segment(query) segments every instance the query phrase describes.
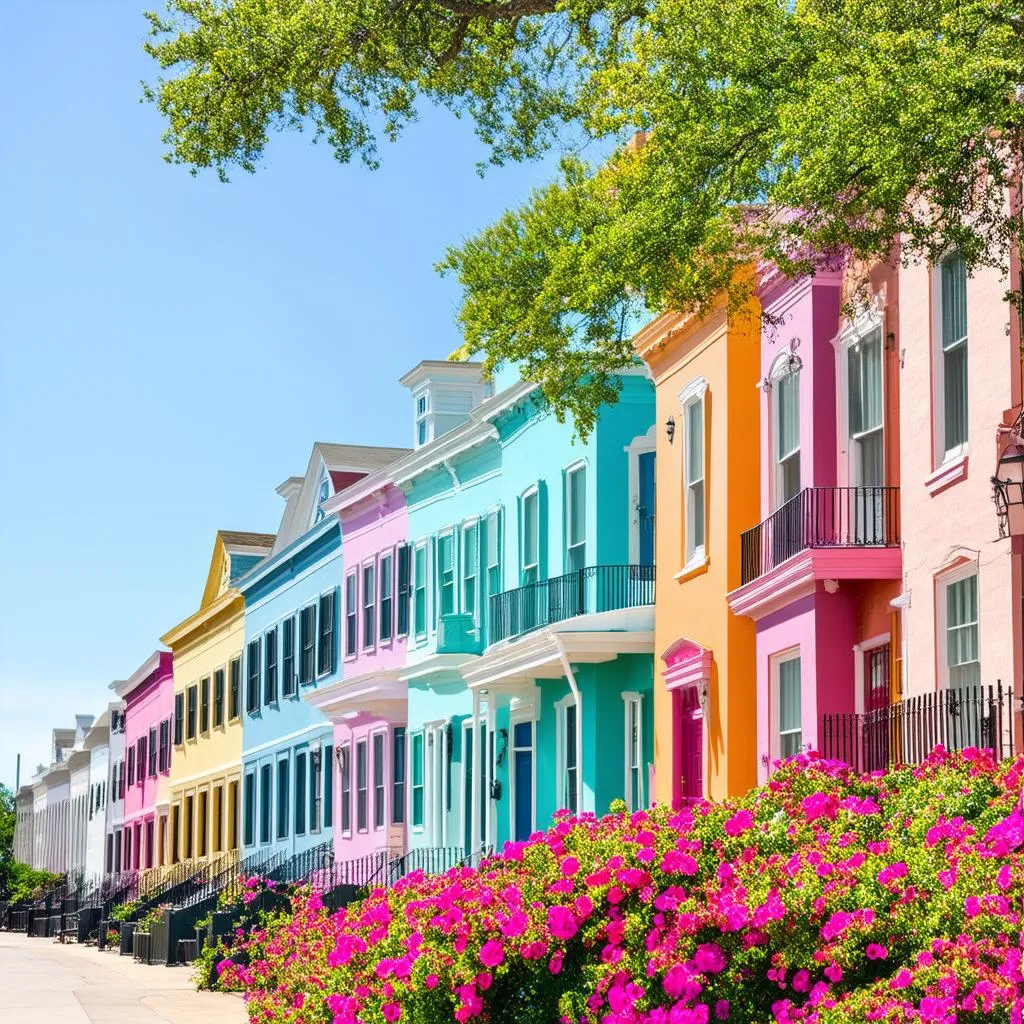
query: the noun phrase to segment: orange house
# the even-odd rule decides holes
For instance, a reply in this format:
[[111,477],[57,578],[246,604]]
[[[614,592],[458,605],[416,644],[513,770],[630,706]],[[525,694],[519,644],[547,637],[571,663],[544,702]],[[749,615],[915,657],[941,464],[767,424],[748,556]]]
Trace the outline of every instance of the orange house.
[[740,533],[760,517],[760,423],[758,381],[760,365],[760,307],[756,297],[731,312],[723,295],[704,319],[665,312],[640,331],[634,339],[635,350],[649,366],[656,385],[657,477],[655,652],[655,798],[674,805],[703,796],[718,799],[742,793],[757,783],[755,623],[731,613],[726,595],[741,583]]

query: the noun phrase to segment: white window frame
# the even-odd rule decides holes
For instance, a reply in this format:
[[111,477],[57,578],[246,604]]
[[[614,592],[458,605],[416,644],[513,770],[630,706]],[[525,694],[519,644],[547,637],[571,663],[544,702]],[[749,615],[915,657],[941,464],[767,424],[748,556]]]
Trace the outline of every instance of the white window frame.
[[875,304],[859,312],[858,316],[844,327],[839,336],[837,346],[839,356],[838,365],[838,393],[837,400],[840,455],[847,468],[847,485],[857,486],[861,481],[855,480],[853,442],[850,431],[849,400],[849,367],[850,349],[859,342],[868,338],[871,333],[878,331],[880,338],[882,405],[882,423],[883,479],[886,479],[887,467],[885,455],[886,435],[886,402],[887,388],[886,355],[886,324],[884,314]]
[[[360,653],[360,621],[362,610],[360,599],[360,568],[354,568],[345,574],[344,600],[345,610],[344,624],[345,623],[343,644],[344,660],[349,661],[357,660]],[[350,614],[354,614],[354,650],[350,653],[348,647],[349,618]],[[353,583],[351,590],[355,600],[350,608],[350,600],[349,583],[350,579]],[[298,635],[298,627],[294,632]]]
[[[426,390],[415,395],[414,415],[415,447],[419,448],[428,444],[432,441],[430,390]],[[422,423],[424,430],[424,436],[422,442],[420,438],[420,427]],[[421,411],[420,407],[421,401],[424,405]]]
[[435,845],[446,846],[447,826],[447,794],[449,782],[447,768],[447,721],[435,721],[425,722],[423,727],[424,745],[424,831]]
[[[782,756],[781,703],[781,665],[798,658],[801,662],[800,709],[800,744],[798,750],[802,751],[807,746],[803,728],[804,718],[804,696],[802,684],[803,676],[801,646],[797,645],[775,653],[769,656],[769,670],[771,689],[771,740],[772,760],[779,760]],[[788,735],[797,730],[786,730]]]
[[[408,812],[407,817],[408,826],[413,833],[424,834],[427,826],[427,790],[426,786],[427,760],[426,752],[427,748],[425,728],[421,727],[407,733],[408,750],[407,773],[408,780],[407,793]],[[415,762],[415,740],[419,736],[421,743],[421,758],[420,769],[421,781],[418,786],[422,793],[423,821],[417,825],[414,820],[414,797],[416,789],[414,766]]]
[[[396,560],[394,548],[388,548],[378,553],[377,587],[378,591],[377,608],[377,641],[381,646],[390,647],[394,642],[396,630]],[[385,578],[390,582],[390,591],[387,598],[390,602],[390,613],[388,617],[390,629],[388,638],[383,637],[381,627],[385,620],[384,611],[385,596],[384,589]],[[384,569],[386,562],[388,566],[387,574]]]
[[[967,435],[962,443],[949,449],[945,444],[945,385],[944,354],[942,332],[942,277],[941,268],[944,261],[955,254],[956,250],[951,248],[930,268],[931,286],[932,356],[932,409],[933,465],[935,469],[963,459],[969,452],[970,422],[970,403],[968,409]],[[967,346],[968,360],[970,352],[969,344],[970,334],[968,322],[968,333],[963,340],[963,345]],[[965,289],[965,302],[970,279],[969,275]],[[966,369],[969,375],[969,361]]]
[[[563,572],[570,572],[570,550],[582,547],[582,562],[576,569],[581,569],[587,566],[588,525],[586,517],[588,498],[587,492],[589,484],[587,460],[580,459],[563,468],[563,496],[564,506],[563,529]],[[584,475],[584,530],[582,542],[571,546],[572,500],[571,477],[581,471]]]
[[[707,381],[704,377],[698,377],[688,383],[678,395],[681,412],[681,442],[682,482],[684,510],[684,552],[686,561],[682,571],[687,572],[708,562],[708,518],[707,514],[708,500],[706,475],[709,434],[706,409]],[[700,480],[703,485],[703,506],[701,513],[703,520],[703,543],[698,546],[693,544],[693,527],[691,516],[695,506],[692,500],[691,486],[687,483],[689,467],[687,463],[688,440],[687,435],[688,414],[690,406],[700,402],[703,424],[702,464]]]
[[980,585],[980,569],[979,560],[975,558],[946,571],[941,572],[935,576],[936,612],[936,660],[938,667],[938,684],[940,690],[950,689],[950,667],[948,661],[948,587],[973,576],[977,578],[978,612],[977,628],[978,634],[979,669],[981,660],[981,643],[982,593]]
[[[317,487],[314,498],[314,505],[311,526],[323,521],[325,517],[322,507],[322,502],[328,500],[331,496],[331,482],[328,470],[322,461],[321,466],[320,473],[317,479]],[[325,485],[327,490],[326,496],[321,498]]]
[[[515,837],[515,817],[517,797],[516,786],[515,756],[517,751],[531,750],[532,756],[531,791],[530,795],[531,807],[531,833],[537,829],[537,724],[534,707],[532,703],[519,710],[512,710],[509,717],[508,770],[510,796],[509,803],[509,837]],[[531,728],[531,748],[517,747],[515,743],[515,726],[521,724],[529,724]]]
[[656,453],[656,438],[657,424],[650,426],[646,434],[634,438],[632,442],[622,450],[627,454],[628,463],[629,521],[630,525],[629,540],[629,564],[638,564],[640,555],[639,488],[639,467],[641,454]]
[[354,807],[353,800],[355,771],[354,760],[354,750],[352,738],[338,745],[338,749],[346,751],[349,772],[348,803],[348,829],[343,827],[344,820],[343,809],[346,794],[343,785],[343,776],[340,758],[338,762],[338,808],[337,827],[343,838],[351,838],[354,832]]
[[[540,493],[538,484],[532,484],[523,491],[520,496],[520,521],[519,525],[520,539],[520,564],[519,569],[520,585],[525,585],[529,582],[540,582],[540,576],[540,500]],[[535,499],[536,517],[536,529],[535,533],[536,547],[536,562],[526,562],[526,542],[527,500],[531,497]],[[531,570],[535,573],[535,580],[527,581],[527,573]]]
[[[438,622],[443,614],[455,614],[459,612],[460,586],[459,565],[460,567],[459,548],[461,541],[458,529],[453,524],[440,529],[437,533],[435,539],[435,581]],[[444,609],[443,588],[441,576],[441,567],[440,548],[442,541],[450,538],[452,555],[451,576],[451,590],[452,598],[450,611],[446,613]]]
[[[624,704],[624,801],[631,812],[644,808],[644,755],[643,732],[643,694],[636,691],[625,691],[621,694]],[[635,713],[638,726],[637,731],[636,768],[638,791],[634,794],[632,785],[633,757],[631,727],[631,716]]]
[[[864,700],[867,679],[865,669],[866,658],[872,651],[891,643],[891,634],[887,632],[873,637],[853,645],[854,665],[855,705],[855,712],[859,714],[864,713],[865,709]],[[890,680],[891,678],[891,659],[895,657],[895,652],[890,648]]]
[[[368,769],[369,785],[374,797],[369,804],[368,822],[370,831],[377,832],[384,832],[388,829],[390,818],[390,806],[389,785],[390,781],[389,764],[390,745],[389,740],[390,727],[379,727],[373,729],[369,735],[370,740],[368,756],[369,760]],[[382,760],[383,822],[380,826],[376,825],[377,794],[374,778],[374,743],[377,736],[381,736],[383,751]]]
[[[578,734],[581,727],[579,709],[571,692],[555,703],[556,718],[556,797],[559,809],[569,809],[569,782],[567,758],[568,742],[567,729],[568,707],[576,708],[577,719],[576,728]],[[573,813],[578,816],[583,810],[583,799],[581,767],[578,763],[575,767],[576,775],[577,806]],[[575,746],[574,753],[579,749]]]
[[[372,809],[370,800],[371,782],[370,744],[368,734],[356,738],[354,742],[353,774],[354,812],[353,833],[359,835],[367,835],[371,830],[371,813]],[[359,746],[364,746],[366,754],[366,827],[360,827],[359,820]]]
[[[479,517],[471,517],[463,522],[458,532],[460,545],[459,572],[458,578],[459,582],[458,605],[465,614],[472,615],[476,622],[480,620],[481,594],[481,533]],[[469,566],[466,551],[467,537],[475,536],[476,547],[475,566]],[[469,607],[466,601],[466,582],[471,579],[474,581],[474,595],[473,606]]]
[[[372,557],[363,561],[360,566],[360,586],[361,608],[360,637],[360,650],[364,652],[371,652],[376,649],[377,641],[377,619],[378,615],[377,592],[377,581],[379,576],[376,557]],[[370,620],[373,624],[373,638],[368,644],[366,632],[367,612],[370,611]],[[367,569],[373,573],[370,587],[368,589],[366,577]],[[369,596],[369,604],[366,602]]]
[[[490,559],[489,550],[482,553],[482,561],[486,561],[485,567],[488,596],[502,592],[504,580],[502,570],[503,536],[503,516],[501,506],[496,506],[486,511],[485,518],[486,546],[490,549],[492,530],[495,537],[496,562],[492,563]],[[498,585],[496,589],[491,588],[491,572],[496,572],[496,576]]]
[[[781,402],[778,396],[778,386],[783,379],[795,374],[799,377],[803,364],[790,368],[794,353],[787,351],[780,354],[772,365],[769,377],[771,388],[769,395],[769,405],[771,432],[769,447],[769,471],[768,475],[771,511],[776,511],[784,502],[781,497],[782,489],[782,463],[779,457],[778,446],[780,435],[780,424]],[[800,426],[797,447],[787,455],[787,459],[795,455],[802,460],[803,438],[803,419],[801,404],[801,383],[798,379],[797,401]],[[803,488],[799,486],[797,493]]]
[[[421,643],[428,637],[430,629],[431,581],[430,546],[427,539],[418,540],[413,546],[411,571],[412,601],[412,611],[410,625],[410,634],[414,641]],[[422,584],[423,594],[423,631],[417,630],[417,619],[418,601],[417,592]],[[419,551],[423,551],[423,580],[417,570],[417,556]]]

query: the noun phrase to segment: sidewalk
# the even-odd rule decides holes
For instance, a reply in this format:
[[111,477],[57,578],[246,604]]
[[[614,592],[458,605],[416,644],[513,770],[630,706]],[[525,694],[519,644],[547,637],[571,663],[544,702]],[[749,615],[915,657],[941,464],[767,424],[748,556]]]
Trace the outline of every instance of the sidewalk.
[[111,952],[100,952],[93,946],[61,945],[51,940],[0,931],[0,1020],[5,1024],[49,1024],[52,1020],[67,1024],[246,1024],[247,1018],[240,995],[194,991],[190,967],[171,968],[144,965]]

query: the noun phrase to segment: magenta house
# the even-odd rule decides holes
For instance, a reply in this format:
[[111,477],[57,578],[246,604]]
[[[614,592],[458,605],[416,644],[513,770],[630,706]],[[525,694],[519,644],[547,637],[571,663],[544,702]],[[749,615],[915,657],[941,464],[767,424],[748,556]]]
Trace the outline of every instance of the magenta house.
[[[728,596],[732,612],[752,618],[756,625],[757,693],[757,749],[760,781],[766,778],[774,761],[806,749],[823,750],[833,738],[822,734],[831,724],[891,703],[894,673],[893,599],[899,594],[902,566],[900,547],[897,276],[884,266],[871,273],[867,296],[858,304],[846,300],[851,274],[825,270],[798,282],[769,271],[761,282],[760,476],[761,518],[741,534],[742,584]],[[854,316],[843,317],[843,308],[858,310]]]
[[336,861],[353,861],[380,851],[401,852],[405,849],[407,765],[406,750],[407,684],[398,676],[406,661],[412,570],[405,497],[385,468],[368,476],[328,500],[323,506],[326,513],[339,515],[342,526],[343,573],[341,611],[341,646],[343,672],[341,680],[303,695],[332,721],[335,730],[334,845]]
[[121,833],[121,862],[127,870],[144,870],[163,866],[167,861],[169,798],[169,777],[171,758],[171,727],[174,711],[172,656],[169,651],[157,651],[126,680],[114,682],[111,686],[124,703],[125,761],[124,818]]

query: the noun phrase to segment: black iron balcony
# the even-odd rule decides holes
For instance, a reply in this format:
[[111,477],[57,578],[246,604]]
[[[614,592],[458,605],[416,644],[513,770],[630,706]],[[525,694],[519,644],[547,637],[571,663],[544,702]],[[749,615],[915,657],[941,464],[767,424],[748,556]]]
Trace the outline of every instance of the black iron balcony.
[[603,565],[586,567],[558,577],[530,584],[492,596],[489,600],[489,642],[494,643],[531,632],[580,615],[648,606],[654,604],[655,574],[654,565]]
[[741,534],[742,584],[746,584],[769,572],[797,553],[809,549],[859,547],[899,547],[900,541],[899,488],[887,486],[864,486],[860,487],[806,487],[767,519]]

